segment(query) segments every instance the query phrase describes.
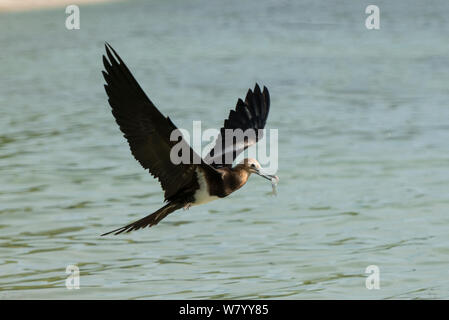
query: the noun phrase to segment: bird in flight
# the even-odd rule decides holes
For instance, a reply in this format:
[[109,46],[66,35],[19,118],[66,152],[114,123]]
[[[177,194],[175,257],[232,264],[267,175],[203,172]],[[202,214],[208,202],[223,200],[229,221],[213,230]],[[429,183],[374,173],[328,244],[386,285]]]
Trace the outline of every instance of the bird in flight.
[[[259,175],[277,184],[278,176],[264,174],[258,161],[251,158],[247,158],[233,168],[232,163],[238,155],[250,146],[256,143],[262,136],[261,131],[265,126],[270,107],[270,96],[266,87],[261,90],[257,83],[254,90],[248,90],[245,101],[239,98],[235,110],[231,110],[228,118],[224,122],[216,141],[216,145],[221,152],[217,153],[214,147],[204,160],[199,157],[181,136],[177,141],[172,141],[170,137],[173,130],[178,130],[170,118],[163,115],[146,95],[124,62],[112,47],[107,42],[105,45],[106,53],[103,57],[104,71],[102,71],[106,84],[104,85],[112,111],[116,121],[128,142],[133,155],[143,168],[148,169],[152,176],[158,179],[164,192],[165,205],[153,213],[139,220],[104,234],[118,234],[156,225],[168,215],[176,210],[206,203],[216,199],[223,198],[242,187],[247,181],[252,173]],[[176,164],[171,161],[170,154],[172,147],[178,143],[186,144],[191,156],[201,160],[194,163],[180,163]],[[239,144],[232,139],[225,139],[227,129],[255,130],[256,134],[246,139]],[[224,160],[229,158],[233,160],[229,163]]]

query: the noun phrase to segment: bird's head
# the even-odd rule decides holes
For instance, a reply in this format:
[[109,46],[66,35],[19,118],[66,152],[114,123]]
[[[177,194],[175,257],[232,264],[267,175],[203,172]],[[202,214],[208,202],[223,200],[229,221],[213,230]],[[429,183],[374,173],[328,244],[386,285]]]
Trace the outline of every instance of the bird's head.
[[256,159],[252,158],[245,158],[240,164],[243,170],[247,171],[248,173],[249,174],[254,173],[272,182],[274,178],[277,182],[280,179],[276,176],[263,173],[263,171],[260,164]]

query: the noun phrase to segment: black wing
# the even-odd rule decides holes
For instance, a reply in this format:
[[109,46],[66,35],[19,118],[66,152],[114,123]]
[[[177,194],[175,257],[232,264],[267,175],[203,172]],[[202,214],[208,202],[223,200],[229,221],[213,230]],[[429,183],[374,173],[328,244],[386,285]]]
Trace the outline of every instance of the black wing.
[[[270,98],[268,89],[264,86],[262,93],[258,84],[256,83],[254,90],[249,89],[244,102],[239,98],[235,110],[231,110],[228,117],[224,122],[224,127],[222,127],[218,136],[214,147],[205,159],[205,162],[211,164],[214,168],[224,167],[232,167],[232,163],[238,155],[250,146],[256,143],[262,138],[262,132],[259,132],[259,129],[264,129],[269,112],[270,104]],[[225,139],[225,129],[241,129],[243,132],[249,129],[253,129],[254,135],[249,135],[244,139],[240,141],[236,139]],[[231,163],[227,162],[226,159],[232,159]]]
[[[106,83],[105,88],[114,117],[129,144],[132,153],[137,161],[155,177],[159,180],[165,193],[165,200],[169,200],[179,191],[192,182],[197,164],[174,164],[170,158],[170,149],[179,142],[186,143],[182,137],[177,141],[170,141],[170,136],[173,130],[178,129],[168,117],[163,116],[143,91],[123,61],[110,45],[105,44],[107,57],[103,56],[103,61],[106,72],[102,71]],[[197,156],[190,147],[191,157]],[[204,163],[200,166],[206,166],[215,171]]]

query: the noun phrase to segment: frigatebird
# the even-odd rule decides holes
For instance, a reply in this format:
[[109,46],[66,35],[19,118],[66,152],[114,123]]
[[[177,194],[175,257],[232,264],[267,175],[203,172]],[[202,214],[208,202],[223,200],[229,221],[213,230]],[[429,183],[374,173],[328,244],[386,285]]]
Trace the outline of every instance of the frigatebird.
[[[220,154],[214,153],[214,147],[205,159],[200,159],[199,163],[184,163],[174,164],[170,157],[170,150],[176,143],[186,143],[182,136],[178,141],[171,141],[170,136],[173,130],[177,129],[169,117],[165,117],[156,107],[144,92],[126,65],[114,49],[107,42],[105,46],[107,57],[103,54],[103,62],[105,70],[101,72],[106,80],[105,88],[112,111],[114,117],[128,143],[133,155],[143,168],[148,169],[151,175],[158,179],[164,192],[165,205],[153,213],[137,221],[104,234],[118,234],[156,225],[169,214],[176,210],[206,203],[216,199],[223,198],[242,187],[253,172],[271,181],[279,181],[276,176],[264,174],[258,161],[248,157],[234,167],[225,161],[210,161],[219,159],[224,160],[229,152],[232,152],[232,161],[248,147],[256,143],[261,138],[262,134],[256,134],[265,126],[270,107],[270,98],[268,90],[265,86],[262,91],[256,82],[254,90],[249,89],[246,96],[245,101],[239,98],[235,110],[231,110],[228,118],[224,122],[216,141],[224,151]],[[257,132],[253,139],[247,139],[239,146],[226,146],[225,129],[253,129]],[[199,157],[192,149],[188,145],[191,155]]]

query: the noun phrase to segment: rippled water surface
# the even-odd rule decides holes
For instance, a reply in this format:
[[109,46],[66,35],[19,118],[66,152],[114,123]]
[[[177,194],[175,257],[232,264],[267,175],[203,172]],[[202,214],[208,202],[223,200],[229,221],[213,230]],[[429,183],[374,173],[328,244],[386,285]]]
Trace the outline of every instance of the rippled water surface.
[[[449,40],[448,2],[376,1],[381,10],[381,30],[371,32],[365,28],[365,6],[371,3],[348,1],[291,1],[218,1],[133,1],[81,6],[81,30],[66,31],[64,9],[0,14],[0,298],[114,299],[171,298],[267,298],[294,299],[449,298]],[[204,128],[220,127],[229,110],[255,81],[269,87],[273,103],[267,127],[279,129],[279,195],[275,198],[268,195],[271,189],[267,181],[253,177],[245,187],[227,199],[172,214],[157,227],[119,236],[102,237],[98,235],[146,215],[161,206],[163,196],[158,183],[135,162],[109,111],[100,72],[104,41],[110,42],[122,56],[151,98],[179,127],[192,128],[192,121],[202,119]],[[81,290],[65,289],[66,265],[77,264],[81,271]],[[367,290],[365,268],[371,264],[380,267],[380,290]]]

